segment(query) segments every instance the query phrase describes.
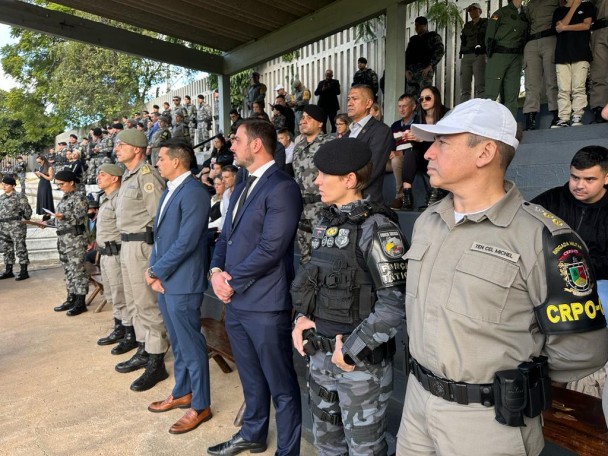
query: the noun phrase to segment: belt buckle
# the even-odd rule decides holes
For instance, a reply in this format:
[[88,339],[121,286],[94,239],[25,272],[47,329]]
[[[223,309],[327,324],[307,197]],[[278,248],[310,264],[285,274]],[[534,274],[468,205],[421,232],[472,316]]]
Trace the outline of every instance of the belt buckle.
[[448,401],[452,401],[450,392],[449,383],[436,377],[428,375],[429,388],[429,392],[435,396],[440,397]]

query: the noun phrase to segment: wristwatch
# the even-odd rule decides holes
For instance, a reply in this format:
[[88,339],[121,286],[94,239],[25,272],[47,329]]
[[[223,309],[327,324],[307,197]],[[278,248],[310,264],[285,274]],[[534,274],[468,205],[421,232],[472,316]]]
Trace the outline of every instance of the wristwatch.
[[158,279],[158,276],[155,275],[150,266],[147,270],[147,275],[152,279]]
[[208,280],[211,280],[212,276],[217,272],[223,272],[221,268],[217,267],[213,267],[215,268],[210,269],[208,273]]

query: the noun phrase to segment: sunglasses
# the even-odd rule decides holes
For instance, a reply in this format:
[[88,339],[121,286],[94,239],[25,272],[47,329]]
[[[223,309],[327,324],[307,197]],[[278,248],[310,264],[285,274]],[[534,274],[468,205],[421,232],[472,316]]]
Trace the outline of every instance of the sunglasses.
[[431,96],[426,96],[422,97],[422,95],[419,99],[419,102],[428,101],[430,101],[434,98]]

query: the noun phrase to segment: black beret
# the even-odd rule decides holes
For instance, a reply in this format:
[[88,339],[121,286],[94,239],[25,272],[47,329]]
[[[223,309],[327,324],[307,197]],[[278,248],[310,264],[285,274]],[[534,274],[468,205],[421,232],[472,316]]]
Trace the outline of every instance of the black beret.
[[16,185],[16,181],[14,177],[12,176],[7,175],[3,177],[2,182],[2,183],[14,186]]
[[80,180],[74,172],[65,170],[64,170],[57,172],[55,175],[55,179],[58,180],[65,182],[74,182],[79,184]]
[[313,159],[315,166],[322,172],[326,174],[341,176],[357,171],[365,166],[371,160],[372,154],[371,150],[366,142],[353,138],[340,138],[325,143],[320,146]]
[[420,16],[415,19],[415,24],[422,25],[428,25],[428,21],[426,17],[422,16]]
[[93,134],[96,136],[101,136],[102,134],[102,129],[98,127],[93,129]]
[[318,105],[309,104],[304,107],[303,111],[311,117],[319,122],[324,124],[327,120],[327,116],[324,110]]

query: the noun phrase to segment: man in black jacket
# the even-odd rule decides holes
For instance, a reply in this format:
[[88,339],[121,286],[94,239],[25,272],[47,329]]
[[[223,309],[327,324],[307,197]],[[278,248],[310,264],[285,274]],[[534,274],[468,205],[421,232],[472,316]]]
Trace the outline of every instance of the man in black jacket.
[[598,285],[598,292],[605,308],[608,302],[608,151],[605,147],[597,146],[586,146],[577,152],[571,161],[569,182],[563,186],[551,189],[534,198],[532,202],[541,205],[562,219],[581,236],[589,249],[592,265]]
[[[325,73],[325,79],[319,82],[318,86],[314,93],[318,98],[317,105],[321,107],[325,112],[331,125],[331,132],[336,133],[335,118],[339,108],[338,96],[341,93],[340,82],[333,78],[333,72],[331,69],[327,69]],[[323,133],[327,133],[326,124],[324,124],[322,129]]]

